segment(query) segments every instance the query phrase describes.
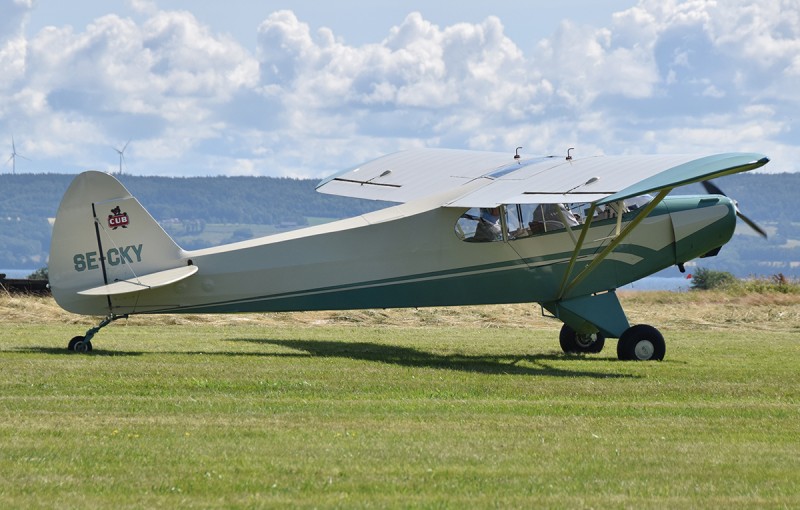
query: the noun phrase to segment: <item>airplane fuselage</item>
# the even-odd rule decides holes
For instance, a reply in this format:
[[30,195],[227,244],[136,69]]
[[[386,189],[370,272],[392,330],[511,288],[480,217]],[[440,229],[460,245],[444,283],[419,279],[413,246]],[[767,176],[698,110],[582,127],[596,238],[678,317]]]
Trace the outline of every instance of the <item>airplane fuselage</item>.
[[[320,310],[436,306],[555,301],[580,228],[574,226],[572,235],[564,230],[524,238],[482,243],[463,242],[452,228],[464,210],[452,208],[429,208],[424,204],[409,203],[343,221],[224,246],[181,253],[185,263],[199,267],[197,275],[169,287],[109,297],[115,314],[170,312],[192,313]],[[727,198],[703,196],[665,199],[621,245],[588,278],[570,292],[576,296],[619,287],[677,263],[688,261],[724,244],[731,237],[735,224],[734,206]],[[616,220],[594,221],[572,272],[584,267],[615,234]],[[110,248],[106,258],[109,279],[129,277],[124,264],[113,265],[125,252],[130,256],[126,261],[135,271],[136,260],[148,257],[146,242],[130,247]],[[78,261],[87,263],[100,257],[78,253]],[[623,227],[637,214],[628,212],[623,218]],[[104,299],[93,299],[101,308],[108,307]]]

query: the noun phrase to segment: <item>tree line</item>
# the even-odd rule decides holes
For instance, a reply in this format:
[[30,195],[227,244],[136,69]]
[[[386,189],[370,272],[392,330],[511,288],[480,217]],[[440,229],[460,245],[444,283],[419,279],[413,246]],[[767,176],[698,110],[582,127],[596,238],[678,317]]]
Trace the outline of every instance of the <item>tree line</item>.
[[[183,222],[274,225],[289,224],[300,226],[307,224],[307,218],[337,219],[355,216],[379,209],[390,204],[323,194],[314,191],[319,180],[264,177],[195,177],[179,178],[134,176],[122,175],[119,179],[155,218],[161,222],[177,219]],[[55,218],[60,200],[75,176],[64,174],[0,174],[0,268],[33,267],[44,264],[48,253],[51,228],[47,218]]]
[[[206,224],[306,225],[308,218],[338,219],[360,215],[391,204],[327,195],[315,192],[316,179],[300,179],[265,177],[148,177],[123,175],[119,179],[159,222],[179,220],[183,226],[196,224],[199,231]],[[792,262],[800,261],[799,248],[792,246],[794,241],[800,240],[800,216],[795,205],[797,192],[800,188],[800,173],[769,174],[745,173],[714,180],[729,196],[736,199],[744,212],[757,221],[771,227],[772,235],[767,242],[736,236],[733,242],[725,246],[724,252],[736,256],[734,261],[713,261],[735,265],[731,269],[744,276],[753,271],[754,261]],[[0,268],[36,268],[45,265],[49,248],[51,228],[47,218],[54,218],[62,196],[75,176],[68,174],[0,174]],[[705,194],[704,188],[697,184],[676,189],[672,194]]]

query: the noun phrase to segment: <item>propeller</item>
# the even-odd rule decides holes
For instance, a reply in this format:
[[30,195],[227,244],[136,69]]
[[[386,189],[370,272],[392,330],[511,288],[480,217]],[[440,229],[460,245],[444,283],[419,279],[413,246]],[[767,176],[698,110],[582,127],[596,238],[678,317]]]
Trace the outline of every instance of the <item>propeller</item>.
[[[737,216],[750,227],[759,234],[766,239],[768,237],[766,232],[752,220],[743,214],[740,210],[737,202],[733,200],[734,205]],[[702,181],[701,183],[705,189],[710,194],[714,194],[728,197],[720,188],[710,181]]]

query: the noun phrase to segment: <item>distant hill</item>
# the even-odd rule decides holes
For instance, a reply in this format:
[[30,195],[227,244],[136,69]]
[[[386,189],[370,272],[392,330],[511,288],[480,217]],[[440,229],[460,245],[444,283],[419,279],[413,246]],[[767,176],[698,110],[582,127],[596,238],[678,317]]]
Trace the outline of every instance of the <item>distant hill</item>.
[[[320,194],[313,190],[319,180],[260,177],[200,177],[182,178],[123,176],[119,179],[183,246],[189,249],[208,246],[316,223],[358,215],[384,207],[390,204]],[[737,199],[743,212],[770,230],[769,241],[750,235],[746,226],[739,230],[733,241],[724,247],[720,256],[699,261],[700,266],[729,271],[740,276],[783,273],[788,276],[800,276],[800,214],[795,204],[800,186],[800,173],[784,174],[759,174],[749,173],[730,176],[715,181],[728,195]],[[0,174],[0,268],[11,269],[18,268],[35,269],[46,265],[51,230],[47,219],[55,216],[61,197],[75,176],[64,174]],[[704,194],[700,184],[674,190],[673,194]]]
[[[197,248],[216,243],[203,240],[203,231],[208,224],[230,225],[232,234],[238,230],[238,238],[224,240],[240,240],[247,237],[245,225],[268,225],[276,229],[301,227],[313,222],[329,221],[358,215],[384,207],[389,204],[372,201],[352,199],[322,194],[313,191],[319,180],[260,177],[202,177],[182,178],[123,176],[119,179],[128,189],[171,234],[179,237],[188,229],[193,236],[178,241],[187,248]],[[62,174],[1,174],[0,180],[0,268],[38,268],[46,265],[51,229],[48,219],[55,217],[61,198],[75,176]]]
[[[771,276],[779,273],[796,278],[800,277],[800,211],[796,205],[800,188],[800,173],[765,174],[745,173],[713,180],[726,194],[736,200],[741,211],[768,231],[769,239],[764,240],[740,221],[733,239],[725,245],[717,257],[694,260],[693,264],[711,269],[728,271],[739,277],[758,276]],[[674,190],[673,194],[702,194],[706,192],[699,183]]]

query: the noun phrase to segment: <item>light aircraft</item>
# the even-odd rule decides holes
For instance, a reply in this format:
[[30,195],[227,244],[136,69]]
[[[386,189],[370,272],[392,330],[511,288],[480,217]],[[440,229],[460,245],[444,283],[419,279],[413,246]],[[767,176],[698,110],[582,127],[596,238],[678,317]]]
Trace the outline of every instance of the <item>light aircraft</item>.
[[737,215],[752,224],[716,186],[706,185],[716,194],[697,196],[666,196],[674,187],[759,168],[770,160],[757,153],[726,153],[700,156],[682,155],[571,157],[521,157],[518,148],[515,154],[441,149],[415,149],[387,155],[321,181],[318,192],[400,204],[350,219],[211,248],[188,251],[180,248],[121,183],[108,174],[92,171],[77,175],[62,199],[53,228],[49,272],[52,293],[59,306],[73,313],[105,316],[101,323],[69,341],[69,351],[89,352],[96,333],[107,324],[133,314],[254,312],[417,307],[536,302],[551,316],[564,322],[558,339],[565,352],[594,353],[602,350],[606,338],[618,338],[617,353],[621,360],[663,360],[665,339],[654,326],[629,324],[614,289],[671,266],[716,253],[733,235]]

